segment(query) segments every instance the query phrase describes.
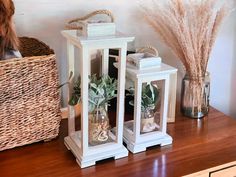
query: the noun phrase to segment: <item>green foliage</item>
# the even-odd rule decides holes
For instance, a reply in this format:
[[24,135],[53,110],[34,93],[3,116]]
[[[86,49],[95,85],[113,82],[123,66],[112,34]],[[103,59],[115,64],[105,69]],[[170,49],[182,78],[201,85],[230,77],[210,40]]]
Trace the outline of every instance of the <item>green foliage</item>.
[[[141,107],[142,111],[144,111],[148,109],[154,109],[159,97],[159,88],[155,85],[152,83],[148,84],[143,84],[142,89],[142,94]],[[134,96],[134,88],[130,88],[129,90],[130,94],[128,94]],[[134,101],[133,100],[129,103],[132,105],[134,105]]]
[[74,91],[69,101],[69,105],[73,105],[73,106],[80,102],[81,94],[81,87],[80,89],[81,85],[81,79],[80,76],[76,82],[75,82],[73,90]]
[[[89,77],[90,82],[89,83],[88,98],[89,96],[89,112],[93,112],[96,108],[100,107],[104,107],[105,108],[108,104],[109,106],[109,101],[117,96],[116,94],[117,86],[117,80],[113,79],[108,76],[103,76],[99,78],[98,79],[96,75],[93,75]],[[74,88],[74,92],[72,95],[71,99],[69,100],[69,104],[71,105],[75,105],[79,102],[81,101],[81,81],[80,77],[76,83],[75,82]]]

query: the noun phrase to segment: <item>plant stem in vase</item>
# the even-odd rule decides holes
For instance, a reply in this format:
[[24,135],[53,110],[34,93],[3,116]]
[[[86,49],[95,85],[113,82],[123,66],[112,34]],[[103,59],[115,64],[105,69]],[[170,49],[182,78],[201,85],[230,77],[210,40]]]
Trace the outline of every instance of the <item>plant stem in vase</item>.
[[[209,111],[209,107],[210,87],[210,81],[209,72],[207,72],[205,76],[201,78],[201,82],[204,84],[199,84],[194,78],[190,78],[189,75],[185,75],[185,76],[182,82],[182,87],[181,106],[183,114],[186,116],[194,118],[201,118],[207,115]],[[200,98],[196,100],[195,99],[199,94],[200,96]],[[196,101],[201,100],[200,104]]]

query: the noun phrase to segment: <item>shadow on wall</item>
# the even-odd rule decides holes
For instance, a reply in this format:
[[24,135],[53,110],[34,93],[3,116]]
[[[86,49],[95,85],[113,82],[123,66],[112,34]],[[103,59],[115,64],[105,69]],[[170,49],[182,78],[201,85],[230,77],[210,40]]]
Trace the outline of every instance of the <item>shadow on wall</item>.
[[[230,106],[231,104],[230,111],[230,115],[236,119],[236,20],[234,23],[235,32],[234,35],[234,56],[232,64],[233,64],[232,69],[233,67],[232,72],[232,77],[231,81],[232,79],[231,88],[231,95]],[[234,18],[236,18],[236,10],[234,13]]]

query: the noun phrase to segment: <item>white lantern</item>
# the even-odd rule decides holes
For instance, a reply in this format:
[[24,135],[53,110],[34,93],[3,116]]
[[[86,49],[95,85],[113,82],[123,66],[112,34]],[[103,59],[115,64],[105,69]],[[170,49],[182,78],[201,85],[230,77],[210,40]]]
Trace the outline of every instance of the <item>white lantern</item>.
[[[161,63],[159,67],[148,69],[141,70],[129,68],[126,69],[127,78],[134,82],[134,120],[128,121],[124,123],[124,140],[126,143],[129,150],[134,153],[145,151],[147,147],[158,145],[162,146],[172,144],[172,138],[167,133],[167,127],[168,111],[169,111],[168,107],[171,102],[171,105],[175,105],[170,98],[171,96],[176,94],[176,81],[177,69],[162,63]],[[144,89],[143,85],[147,85],[151,83],[157,83],[161,83],[161,87],[159,96],[160,98],[160,107],[159,112],[154,113],[149,110],[146,112],[142,111],[141,112],[144,100],[142,100],[142,89]],[[170,83],[171,85],[172,88],[170,88]],[[171,114],[171,112],[168,113]]]
[[[73,106],[69,106],[68,129],[68,135],[65,139],[65,144],[69,150],[71,150],[75,156],[78,163],[82,168],[94,165],[97,161],[113,157],[117,159],[128,156],[128,151],[123,145],[123,134],[124,112],[124,103],[126,63],[127,43],[133,41],[135,37],[129,37],[119,34],[109,36],[91,37],[82,36],[78,36],[76,30],[66,30],[61,33],[67,40],[68,66],[68,75],[71,75],[72,80],[77,77],[75,73],[76,68],[80,67],[81,84],[81,95],[82,99],[81,118],[81,130],[75,132],[75,111]],[[90,63],[90,51],[99,49],[102,50],[102,74],[108,74],[108,69],[109,49],[119,49],[119,54],[120,58],[119,60],[118,81],[117,105],[116,122],[116,126],[118,131],[115,133],[109,132],[110,136],[112,140],[106,143],[97,145],[92,145],[89,143],[88,130],[89,125],[88,116],[88,89],[89,77],[91,68]],[[74,47],[76,47],[79,49],[80,57],[80,66],[75,66],[75,60]],[[72,91],[73,86],[70,83],[69,89],[69,93],[68,97],[70,98]]]

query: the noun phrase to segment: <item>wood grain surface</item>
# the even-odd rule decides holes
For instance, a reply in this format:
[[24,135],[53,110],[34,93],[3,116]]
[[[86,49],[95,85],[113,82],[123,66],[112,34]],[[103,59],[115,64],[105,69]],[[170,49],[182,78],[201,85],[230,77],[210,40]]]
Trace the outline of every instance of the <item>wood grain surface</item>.
[[130,152],[129,157],[118,160],[109,159],[104,161],[98,162],[95,166],[81,170],[77,164],[73,155],[64,145],[63,139],[67,134],[67,120],[62,121],[60,129],[60,136],[56,139],[50,142],[44,143],[38,143],[0,152],[0,177],[75,177],[83,176],[86,177],[126,177],[130,176],[141,177],[147,177],[168,176],[172,177],[186,175],[227,163],[231,162],[236,160],[236,120],[226,116],[218,111],[212,108],[208,117],[201,120],[195,120],[184,117],[180,115],[176,117],[176,123],[168,125],[168,132],[173,138],[173,145],[166,147],[152,147],[145,152],[133,155]]

